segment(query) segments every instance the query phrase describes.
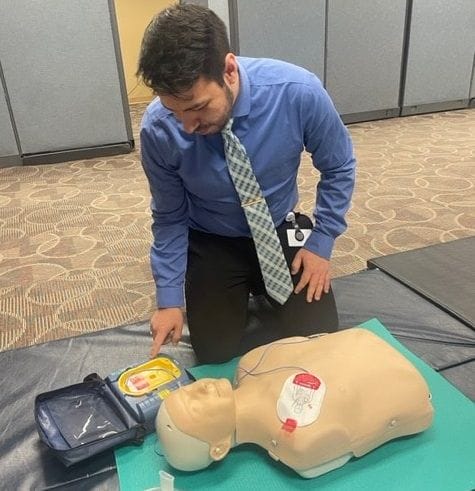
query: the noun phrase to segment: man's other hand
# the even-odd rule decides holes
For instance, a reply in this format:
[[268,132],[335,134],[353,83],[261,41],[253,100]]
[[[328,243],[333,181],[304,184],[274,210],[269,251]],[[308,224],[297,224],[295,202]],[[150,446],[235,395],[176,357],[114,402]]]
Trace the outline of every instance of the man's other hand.
[[293,291],[298,294],[307,286],[306,300],[310,303],[314,300],[320,300],[322,292],[328,293],[330,288],[330,261],[302,247],[297,253],[291,265],[291,271],[292,275],[297,274],[302,268],[302,274],[300,280]]
[[177,307],[157,309],[153,314],[150,321],[150,330],[153,340],[150,357],[155,357],[159,352],[162,345],[172,342],[175,346],[181,338],[183,327],[183,315],[181,309]]

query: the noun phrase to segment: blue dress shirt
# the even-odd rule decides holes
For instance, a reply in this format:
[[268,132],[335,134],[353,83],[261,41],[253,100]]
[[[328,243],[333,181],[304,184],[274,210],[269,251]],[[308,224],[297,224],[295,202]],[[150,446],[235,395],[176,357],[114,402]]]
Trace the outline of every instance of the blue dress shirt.
[[[315,75],[302,68],[276,60],[238,57],[240,89],[232,110],[233,130],[245,147],[275,223],[279,226],[298,201],[297,174],[303,149],[311,153],[314,165],[320,173],[314,216],[315,226],[304,247],[325,258],[330,258],[335,239],[346,229],[345,215],[349,207],[354,184],[355,161],[350,137],[328,95]],[[221,133],[210,135],[187,134],[172,112],[163,107],[158,98],[148,106],[142,121],[141,136],[142,165],[149,181],[152,198],[152,230],[154,238],[151,250],[151,266],[157,289],[157,303],[160,307],[183,306],[188,240],[188,228],[225,236],[250,236],[250,231],[236,191],[232,183],[225,159]]]

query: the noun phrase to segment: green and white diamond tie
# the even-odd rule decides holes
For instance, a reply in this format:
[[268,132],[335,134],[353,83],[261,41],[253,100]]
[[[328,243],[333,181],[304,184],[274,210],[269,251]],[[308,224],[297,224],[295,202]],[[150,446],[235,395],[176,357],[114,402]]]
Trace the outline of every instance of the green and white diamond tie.
[[266,289],[269,295],[281,304],[285,303],[293,290],[293,283],[275,227],[267,204],[255,176],[248,156],[244,147],[231,129],[234,120],[230,119],[222,131],[225,154],[230,174],[239,197],[254,241]]

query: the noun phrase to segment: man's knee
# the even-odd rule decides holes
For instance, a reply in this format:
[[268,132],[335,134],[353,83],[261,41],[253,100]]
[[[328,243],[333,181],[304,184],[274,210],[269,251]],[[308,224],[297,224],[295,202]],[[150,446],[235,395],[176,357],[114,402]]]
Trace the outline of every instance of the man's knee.
[[229,361],[238,354],[238,344],[232,346],[228,345],[223,346],[221,343],[211,343],[193,342],[193,338],[191,341],[196,356],[200,364],[223,363]]
[[319,301],[307,302],[305,292],[301,292],[292,299],[291,304],[283,307],[280,311],[280,318],[282,329],[290,335],[297,335],[308,336],[314,334],[336,332],[339,327],[339,323],[338,314],[334,297],[332,290],[328,294],[323,294]]

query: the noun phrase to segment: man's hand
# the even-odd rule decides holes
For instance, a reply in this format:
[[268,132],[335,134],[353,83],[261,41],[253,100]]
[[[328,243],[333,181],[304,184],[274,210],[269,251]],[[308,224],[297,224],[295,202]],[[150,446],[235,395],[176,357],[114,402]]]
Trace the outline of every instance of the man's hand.
[[293,276],[298,273],[300,269],[303,269],[300,280],[293,291],[297,294],[307,286],[306,300],[310,303],[314,300],[319,300],[323,292],[328,294],[330,287],[330,261],[302,247],[297,253],[291,265],[291,272]]
[[171,342],[176,345],[181,338],[183,326],[183,315],[181,309],[178,307],[170,307],[156,310],[153,314],[150,321],[150,330],[153,340],[150,357],[155,357],[159,352],[162,345]]

